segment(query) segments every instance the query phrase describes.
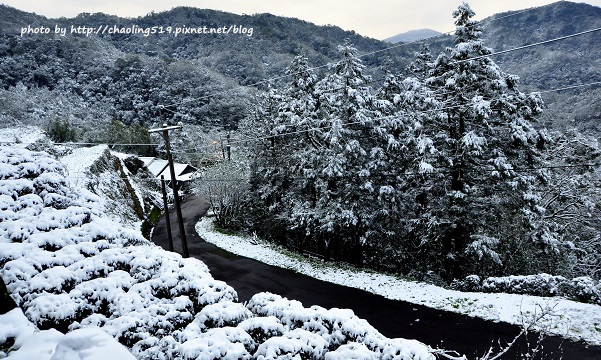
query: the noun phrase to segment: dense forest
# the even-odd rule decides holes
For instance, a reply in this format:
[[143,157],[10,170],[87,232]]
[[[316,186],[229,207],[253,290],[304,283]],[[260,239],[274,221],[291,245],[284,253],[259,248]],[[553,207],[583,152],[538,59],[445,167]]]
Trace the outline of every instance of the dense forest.
[[[218,219],[221,226],[250,231],[297,250],[314,252],[330,259],[418,277],[429,274],[447,282],[470,275],[496,276],[546,273],[568,277],[588,276],[598,279],[601,259],[598,158],[600,154],[597,140],[575,131],[561,132],[545,129],[541,120],[544,104],[539,93],[522,93],[517,77],[503,71],[489,56],[493,51],[484,44],[481,24],[473,20],[474,13],[466,4],[454,13],[456,27],[452,46],[434,57],[425,46],[416,56],[406,76],[389,73],[381,86],[375,86],[356,49],[348,42],[338,47],[340,60],[323,75],[316,74],[304,56],[295,57],[288,69],[288,85],[264,92],[250,119],[243,125],[256,140],[246,151],[253,154],[246,171],[239,161],[218,170],[228,193],[217,206],[225,216]],[[230,185],[246,172],[250,179],[247,186]]]

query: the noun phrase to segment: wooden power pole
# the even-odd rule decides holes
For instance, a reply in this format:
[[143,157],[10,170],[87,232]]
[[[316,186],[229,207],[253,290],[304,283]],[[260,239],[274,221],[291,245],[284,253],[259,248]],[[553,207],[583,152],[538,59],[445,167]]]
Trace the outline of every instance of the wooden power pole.
[[174,248],[172,236],[170,219],[168,206],[167,195],[166,191],[164,175],[161,175],[161,184],[163,200],[165,212],[165,217],[168,237],[168,241],[169,251],[174,252]]
[[150,128],[149,133],[160,132],[165,141],[167,156],[170,171],[171,185],[174,197],[174,204],[176,209],[176,213],[178,221],[180,236],[183,252],[182,256],[185,258],[189,258],[188,246],[183,221],[180,203],[178,193],[178,189],[172,157],[170,149],[169,131],[181,129],[182,125],[172,126],[168,126],[165,124],[163,128],[151,129]]

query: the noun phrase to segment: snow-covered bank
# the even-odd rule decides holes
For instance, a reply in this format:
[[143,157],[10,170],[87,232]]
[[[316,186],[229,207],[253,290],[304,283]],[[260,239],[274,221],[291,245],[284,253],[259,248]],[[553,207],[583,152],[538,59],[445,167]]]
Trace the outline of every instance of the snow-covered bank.
[[196,230],[203,239],[233,253],[258,260],[267,264],[293,270],[321,280],[361,289],[393,299],[399,300],[494,321],[502,321],[518,325],[541,313],[542,309],[552,308],[554,316],[547,316],[538,324],[538,328],[543,328],[554,334],[577,340],[583,340],[590,344],[601,345],[601,306],[576,302],[564,299],[510,294],[473,293],[450,290],[424,283],[405,280],[388,275],[352,268],[344,268],[319,261],[313,261],[290,256],[277,247],[252,239],[239,236],[225,235],[214,231],[211,218],[203,218],[196,226]]
[[132,174],[125,165],[125,159],[133,155],[112,152],[106,144],[92,146],[68,145],[54,145],[42,129],[36,126],[21,127],[0,129],[0,142],[15,148],[26,148],[32,150],[41,150],[50,152],[65,168],[64,178],[67,184],[73,187],[87,189],[99,196],[98,203],[104,216],[133,229],[139,229],[144,215],[150,212],[152,206],[161,202],[160,188],[153,189],[148,186],[150,182]]

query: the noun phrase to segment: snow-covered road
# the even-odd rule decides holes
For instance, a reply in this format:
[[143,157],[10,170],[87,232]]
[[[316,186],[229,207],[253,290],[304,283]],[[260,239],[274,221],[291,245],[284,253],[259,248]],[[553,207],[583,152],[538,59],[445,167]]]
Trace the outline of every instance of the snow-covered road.
[[211,218],[203,218],[196,226],[197,233],[207,241],[235,254],[255,259],[267,264],[292,270],[325,281],[365,290],[395,300],[401,300],[430,307],[493,321],[501,321],[519,325],[540,313],[544,309],[552,309],[552,314],[545,317],[537,327],[547,329],[550,333],[579,341],[585,341],[590,344],[601,345],[601,306],[576,302],[560,298],[551,298],[511,294],[469,293],[451,290],[420,282],[410,281],[396,277],[360,269],[340,266],[291,256],[284,250],[256,239],[221,234],[213,230]]

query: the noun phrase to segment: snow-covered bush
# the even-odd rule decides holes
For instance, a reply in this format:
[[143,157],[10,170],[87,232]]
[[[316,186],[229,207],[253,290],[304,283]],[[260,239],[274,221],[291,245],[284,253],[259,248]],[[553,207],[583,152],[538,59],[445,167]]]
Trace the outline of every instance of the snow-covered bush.
[[400,339],[388,339],[349,310],[333,309],[328,310],[317,306],[306,308],[301,303],[267,293],[257,294],[245,305],[237,302],[237,294],[229,285],[212,278],[205,264],[195,259],[185,259],[151,244],[137,233],[103,217],[98,197],[85,190],[71,188],[65,183],[62,165],[41,153],[0,147],[0,275],[11,297],[29,320],[40,329],[48,329],[53,334],[59,334],[56,330],[69,334],[56,348],[57,353],[71,354],[70,339],[81,343],[86,335],[98,337],[98,331],[88,332],[89,328],[99,328],[129,348],[136,357],[142,359],[253,359],[300,358],[321,359],[327,356],[334,359],[351,355],[366,358],[409,359],[433,359],[430,348],[420,343],[410,343]]
[[[267,359],[288,358],[284,354],[298,355],[302,358],[320,359],[327,355],[333,359],[341,359],[353,352],[357,354],[357,358],[396,359],[434,359],[427,349],[416,342],[412,343],[402,339],[388,339],[381,334],[366,321],[357,317],[350,309],[327,309],[317,306],[306,308],[298,301],[290,300],[271,293],[258,293],[250,299],[247,305],[254,315],[267,316],[277,319],[283,326],[285,331],[283,335],[270,338],[259,346],[255,356],[259,359]],[[239,326],[245,326],[244,322]]]
[[24,315],[20,309],[14,309],[9,312],[0,316],[0,358],[23,359],[50,360],[81,359],[104,359],[109,353],[112,360],[131,360],[136,359],[126,348],[105,332],[98,328],[80,329],[64,335],[54,329],[39,331]]
[[542,273],[534,275],[522,276],[490,277],[483,280],[482,285],[482,290],[485,292],[499,292],[521,294],[527,294],[539,296],[553,296],[558,295],[559,290],[558,285],[566,280],[564,277],[551,275]]
[[463,280],[455,279],[451,285],[452,288],[462,291],[477,292],[481,291],[482,279],[477,275],[467,275]]
[[327,349],[328,345],[327,341],[317,334],[301,329],[295,329],[277,337],[273,337],[265,341],[258,349],[256,354],[256,358],[261,360],[266,359],[293,359],[297,358],[304,359],[322,359]]
[[245,308],[242,304],[229,301],[224,301],[216,304],[209,305],[202,309],[197,315],[195,321],[197,321],[202,328],[211,328],[229,326],[236,326],[244,320],[248,319],[251,315],[250,311]]
[[592,279],[589,277],[578,277],[560,284],[560,289],[561,295],[581,302],[597,304],[601,305],[601,283]]
[[588,277],[582,277],[571,279],[571,280],[561,276],[553,276],[545,273],[533,275],[497,277],[490,277],[482,279],[476,275],[471,275],[462,280],[453,282],[453,287],[462,291],[497,293],[504,293],[521,294],[539,296],[561,296],[585,303],[601,304],[601,283],[598,282]]
[[339,348],[334,351],[329,352],[323,357],[327,360],[345,360],[349,359],[364,360],[376,360],[380,359],[364,345],[359,343],[350,343],[339,347]]
[[179,255],[166,252],[143,239],[138,234],[115,223],[99,217],[98,198],[83,190],[72,189],[65,184],[62,164],[41,153],[2,147],[0,151],[0,207],[2,211],[0,229],[0,273],[11,296],[29,319],[42,329],[54,328],[63,331],[98,325],[129,347],[151,335],[160,338],[188,325],[205,306],[223,301],[237,300],[237,296],[233,289],[222,282],[212,279],[205,265],[195,259],[184,259]]
[[276,317],[272,316],[266,317],[252,317],[241,322],[238,327],[247,332],[255,342],[259,344],[264,342],[268,339],[274,337],[281,336],[285,331],[284,327]]

